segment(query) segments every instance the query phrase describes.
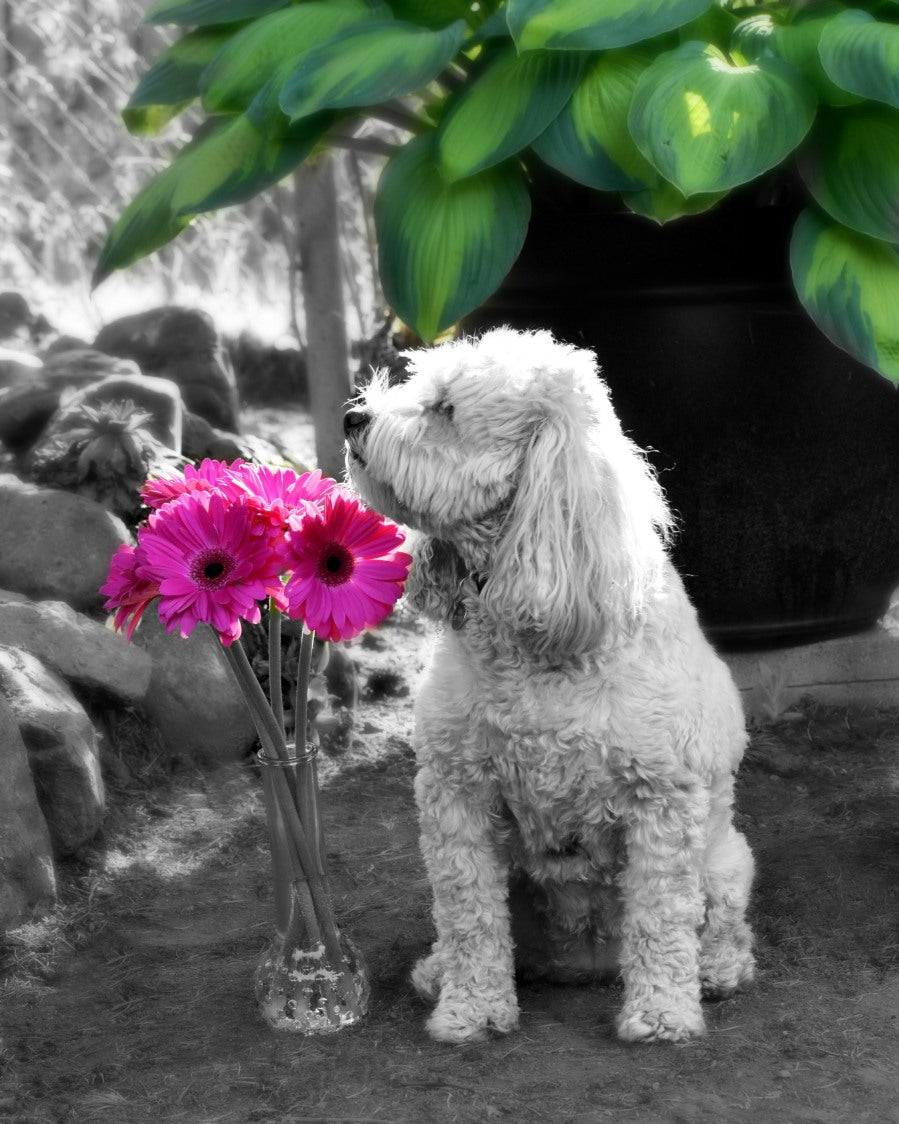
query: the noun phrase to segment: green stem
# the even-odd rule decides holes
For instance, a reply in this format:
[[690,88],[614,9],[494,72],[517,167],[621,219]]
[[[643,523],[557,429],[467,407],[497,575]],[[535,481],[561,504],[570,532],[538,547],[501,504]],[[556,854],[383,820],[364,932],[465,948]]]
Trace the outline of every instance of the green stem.
[[[324,864],[322,834],[316,766],[314,760],[304,759],[297,766],[297,787],[298,807],[310,844],[318,873],[325,879],[327,874]],[[310,679],[315,633],[303,630],[298,665],[295,705],[295,723],[296,753],[302,758],[306,755],[309,738],[307,716],[308,685]]]
[[222,651],[237,679],[266,754],[273,760],[286,760],[289,755],[283,730],[278,724],[261,687],[253,671],[239,638],[229,647],[222,646]]
[[291,914],[291,886],[295,879],[293,864],[285,835],[284,824],[277,807],[277,799],[274,788],[273,770],[264,766],[262,770],[262,778],[266,804],[266,818],[268,829],[272,864],[275,923],[279,935],[287,937]]
[[308,692],[315,633],[303,630],[299,656],[295,697],[295,738],[298,753],[304,753],[307,741],[307,708]]
[[281,668],[282,653],[281,646],[282,619],[281,613],[274,603],[274,598],[269,599],[268,642],[269,670],[269,694],[272,712],[282,731],[284,730],[284,715]]

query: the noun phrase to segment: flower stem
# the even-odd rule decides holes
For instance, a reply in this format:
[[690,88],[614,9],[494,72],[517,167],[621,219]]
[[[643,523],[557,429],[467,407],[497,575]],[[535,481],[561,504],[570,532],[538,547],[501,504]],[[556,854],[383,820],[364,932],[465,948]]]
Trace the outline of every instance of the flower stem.
[[269,678],[269,694],[272,712],[282,731],[284,730],[284,714],[281,669],[282,654],[281,647],[281,626],[282,622],[281,613],[274,603],[274,598],[269,598],[268,636]]
[[291,886],[295,879],[291,857],[286,839],[283,820],[278,810],[272,770],[267,767],[262,768],[262,779],[265,796],[266,813],[272,864],[274,909],[276,930],[282,938],[287,938],[291,915]]
[[297,767],[297,805],[310,845],[317,872],[323,878],[327,878],[323,855],[323,844],[317,780],[317,768],[314,760],[306,757],[308,739],[307,702],[315,633],[303,630],[298,665],[295,705],[295,723],[296,751],[301,759]]
[[295,699],[295,734],[296,744],[300,753],[305,752],[307,737],[307,700],[315,633],[304,629],[302,636],[298,665]]
[[229,647],[222,646],[222,650],[237,679],[266,754],[270,756],[272,760],[285,759],[289,756],[283,729],[279,727],[271,708],[250,664],[239,638]]

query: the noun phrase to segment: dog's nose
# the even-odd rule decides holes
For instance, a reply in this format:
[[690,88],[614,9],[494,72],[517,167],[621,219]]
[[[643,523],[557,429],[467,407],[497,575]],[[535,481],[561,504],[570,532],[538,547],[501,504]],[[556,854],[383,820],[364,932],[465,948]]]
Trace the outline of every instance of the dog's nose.
[[360,434],[370,423],[372,419],[370,412],[362,408],[357,407],[353,407],[346,412],[343,420],[344,432],[347,437]]

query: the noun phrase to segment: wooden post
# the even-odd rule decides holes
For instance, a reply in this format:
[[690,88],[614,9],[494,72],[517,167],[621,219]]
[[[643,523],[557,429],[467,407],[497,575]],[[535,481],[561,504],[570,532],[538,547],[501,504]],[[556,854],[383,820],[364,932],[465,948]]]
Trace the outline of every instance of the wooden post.
[[341,274],[336,183],[333,155],[327,153],[301,167],[295,175],[300,270],[305,313],[310,407],[315,433],[317,464],[326,475],[342,479],[344,467],[342,420],[345,404],[351,393],[351,382]]

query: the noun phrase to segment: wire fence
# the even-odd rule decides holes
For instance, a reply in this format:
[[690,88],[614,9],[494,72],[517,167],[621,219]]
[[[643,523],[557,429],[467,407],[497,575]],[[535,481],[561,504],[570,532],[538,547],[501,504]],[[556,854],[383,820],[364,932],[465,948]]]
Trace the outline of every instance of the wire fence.
[[[44,0],[0,0],[0,290],[14,289],[61,315],[64,308],[96,323],[141,303],[188,301],[201,304],[232,326],[270,324],[303,337],[302,312],[292,287],[295,276],[295,208],[291,180],[246,205],[199,218],[178,240],[104,285],[91,298],[90,277],[105,234],[123,208],[188,138],[191,119],[172,121],[159,137],[131,137],[120,114],[139,78],[167,40],[163,32],[142,22],[148,0],[63,0],[51,6]],[[373,279],[368,245],[364,200],[359,197],[371,176],[346,162],[339,167],[342,230],[351,335],[362,339],[371,328]]]

